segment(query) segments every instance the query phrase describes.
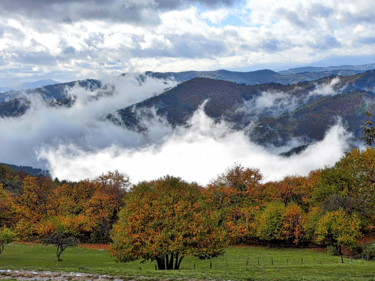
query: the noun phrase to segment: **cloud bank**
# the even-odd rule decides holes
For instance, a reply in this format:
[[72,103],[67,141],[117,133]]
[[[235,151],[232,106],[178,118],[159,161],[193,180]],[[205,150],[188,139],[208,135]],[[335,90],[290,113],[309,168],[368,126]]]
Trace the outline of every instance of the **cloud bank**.
[[232,69],[254,70],[265,67],[275,69],[309,64],[334,58],[329,64],[345,64],[358,62],[358,58],[362,58],[361,63],[369,63],[374,61],[375,27],[375,12],[373,0],[352,1],[348,0],[261,1],[249,0],[238,1],[228,0],[197,0],[193,1],[181,0],[111,0],[107,1],[93,0],[77,0],[57,1],[37,0],[33,1],[23,0],[18,1],[2,0],[0,4],[0,66],[3,70],[0,74],[0,86],[4,87],[18,79],[31,79],[38,80],[47,78],[64,81],[109,75],[113,76],[124,72],[147,71],[168,71]]
[[[233,130],[226,122],[216,123],[204,114],[203,105],[192,117],[187,126],[173,128],[164,120],[155,116],[142,121],[149,127],[148,132],[140,133],[115,125],[106,119],[107,114],[159,93],[167,87],[175,86],[173,82],[148,78],[140,84],[136,76],[118,77],[106,82],[114,85],[115,90],[113,95],[108,95],[97,98],[99,92],[86,90],[76,86],[66,91],[77,98],[72,108],[61,107],[57,108],[47,107],[39,98],[31,98],[33,108],[20,118],[0,119],[0,128],[2,132],[0,162],[34,166],[49,169],[54,177],[61,179],[76,180],[95,177],[103,173],[117,169],[128,174],[134,183],[143,180],[151,180],[168,174],[181,177],[186,180],[205,184],[235,163],[248,167],[259,168],[267,180],[276,180],[288,175],[305,175],[311,170],[331,165],[338,161],[347,149],[349,136],[341,124],[334,125],[326,134],[324,140],[310,146],[301,154],[287,158],[279,156],[272,151],[251,142],[245,132]],[[269,104],[263,99],[262,105],[270,105],[274,100],[271,96]]]

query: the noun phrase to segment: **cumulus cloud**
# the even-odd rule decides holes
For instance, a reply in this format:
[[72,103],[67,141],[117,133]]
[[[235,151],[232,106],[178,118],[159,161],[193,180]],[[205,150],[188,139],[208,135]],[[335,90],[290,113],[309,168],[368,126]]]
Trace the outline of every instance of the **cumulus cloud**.
[[157,11],[167,11],[189,6],[192,4],[199,4],[210,7],[225,6],[232,5],[235,0],[197,0],[193,1],[181,0],[113,0],[106,1],[96,0],[69,0],[65,1],[51,0],[53,1],[37,0],[31,1],[25,0],[15,1],[5,0],[0,2],[1,13],[8,16],[10,14],[23,15],[29,18],[47,19],[53,21],[59,21],[65,23],[70,23],[83,20],[105,20],[119,22],[127,22],[141,24],[150,24],[159,22]]
[[229,13],[229,10],[227,9],[218,9],[220,10],[207,11],[202,13],[201,15],[203,19],[207,19],[211,22],[215,24],[217,24],[221,23],[224,19],[228,17]]
[[[198,0],[194,1],[180,0],[117,0],[101,1],[97,0],[67,1],[25,0],[15,1],[5,0],[0,2],[0,63],[3,67],[0,77],[0,83],[6,83],[16,75],[20,77],[41,76],[36,79],[50,79],[63,80],[59,76],[64,76],[66,80],[101,77],[103,75],[117,75],[123,72],[146,71],[172,71],[230,69],[236,68],[249,69],[290,67],[310,64],[334,57],[333,64],[347,64],[350,56],[350,65],[354,56],[366,57],[369,64],[374,57],[375,13],[372,0],[351,1],[347,0],[338,1],[334,0],[279,1],[275,0],[262,1],[248,0],[239,1],[229,0]],[[38,64],[38,70],[30,72],[29,70]]]
[[[77,180],[95,177],[106,171],[115,169],[129,174],[133,182],[158,178],[167,174],[181,177],[187,180],[205,184],[228,167],[236,163],[249,167],[259,168],[268,180],[280,179],[284,176],[294,174],[306,175],[310,170],[334,164],[348,148],[347,142],[349,137],[342,125],[338,124],[328,131],[324,140],[311,146],[299,155],[288,158],[284,158],[261,146],[251,142],[245,132],[232,129],[230,125],[223,121],[218,123],[206,116],[203,109],[204,105],[194,114],[186,126],[173,128],[163,119],[159,117],[151,110],[143,121],[148,128],[148,132],[137,132],[115,125],[106,119],[107,114],[161,92],[167,87],[174,86],[173,82],[156,80],[148,78],[140,84],[136,76],[128,76],[105,82],[109,85],[114,85],[115,91],[113,95],[102,95],[97,91],[91,91],[76,86],[67,90],[68,95],[74,96],[77,100],[72,107],[47,107],[43,101],[37,97],[30,97],[33,107],[21,118],[0,118],[0,128],[2,132],[0,162],[27,165],[50,169],[52,176],[62,179]],[[264,100],[257,105],[270,106],[272,102],[268,103]],[[266,99],[267,95],[260,98]]]

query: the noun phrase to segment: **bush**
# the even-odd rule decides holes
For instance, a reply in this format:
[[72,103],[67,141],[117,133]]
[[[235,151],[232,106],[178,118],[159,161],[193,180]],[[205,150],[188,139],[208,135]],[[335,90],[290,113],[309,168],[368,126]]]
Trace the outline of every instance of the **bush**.
[[362,252],[361,257],[362,258],[368,261],[373,260],[375,260],[375,243],[371,243],[371,244],[364,245],[362,248]]
[[368,261],[375,260],[375,244],[373,241],[372,243],[363,245],[362,246],[358,246],[354,249],[353,253],[355,258],[360,259],[364,259]]
[[375,243],[373,242],[374,243],[364,245],[360,247],[359,256],[361,258],[365,260],[370,261],[375,260]]
[[5,247],[5,245],[9,244],[16,240],[16,235],[8,228],[2,228],[4,229],[0,229],[0,254],[2,253]]

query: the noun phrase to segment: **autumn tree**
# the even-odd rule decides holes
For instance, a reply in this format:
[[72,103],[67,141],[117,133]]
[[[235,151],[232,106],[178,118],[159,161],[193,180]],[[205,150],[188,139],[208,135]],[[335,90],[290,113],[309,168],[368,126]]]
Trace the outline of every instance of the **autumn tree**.
[[16,233],[21,239],[28,240],[32,240],[38,236],[38,229],[42,220],[50,215],[51,205],[56,203],[52,200],[51,196],[54,185],[50,178],[46,177],[35,177],[27,176],[22,183],[22,187],[23,191],[21,195],[16,198],[16,209],[17,223],[15,229]]
[[290,203],[285,209],[284,218],[282,222],[282,230],[283,238],[287,243],[300,244],[306,240],[305,231],[303,227],[305,223],[306,216],[301,207],[294,203]]
[[109,232],[116,220],[119,211],[123,205],[123,200],[126,194],[126,190],[130,184],[129,179],[126,175],[116,172],[110,172],[93,180],[84,180],[74,183],[66,182],[56,188],[52,191],[51,199],[54,203],[49,212],[50,216],[46,217],[43,223],[40,227],[40,235],[43,236],[47,235],[59,225],[62,225],[68,231],[78,237],[81,241],[99,243],[107,243],[110,241]]
[[262,175],[258,169],[254,169],[246,168],[240,165],[236,165],[233,167],[228,169],[225,173],[218,176],[218,178],[211,183],[211,186],[232,187],[239,191],[245,191],[251,188],[259,186],[260,182],[262,179]]
[[110,242],[109,233],[113,225],[117,221],[119,210],[123,207],[126,194],[131,185],[129,178],[126,174],[120,173],[116,170],[115,172],[109,172],[95,179],[94,182],[97,186],[93,195],[85,206],[87,215],[96,221],[96,224],[91,235],[91,240],[95,242],[107,243]]
[[226,244],[224,240],[225,233],[218,226],[217,218],[207,206],[203,198],[200,187],[193,183],[188,183],[178,178],[168,176],[158,180],[140,183],[132,188],[125,200],[125,205],[119,215],[119,219],[111,233],[112,243],[111,248],[112,254],[118,261],[127,262],[139,259],[156,261],[159,270],[178,269],[184,256],[195,256],[201,258],[211,258],[223,254],[223,249]]
[[207,196],[207,201],[211,209],[218,213],[220,217],[220,225],[224,226],[226,230],[228,239],[231,244],[246,243],[255,237],[255,231],[254,218],[257,212],[262,196],[262,187],[260,182],[262,178],[261,173],[256,169],[245,168],[240,165],[235,165],[209,184],[206,190],[204,191]]
[[309,181],[313,176],[312,172],[309,177],[294,176],[290,176],[286,177],[280,181],[275,183],[275,186],[278,192],[279,199],[287,205],[291,203],[294,203],[302,207],[306,210],[308,209],[309,201],[310,200],[313,187],[311,185]]
[[14,198],[12,193],[8,191],[3,188],[1,182],[0,185],[0,227],[8,226],[8,227],[14,224],[14,210],[15,212],[14,205]]

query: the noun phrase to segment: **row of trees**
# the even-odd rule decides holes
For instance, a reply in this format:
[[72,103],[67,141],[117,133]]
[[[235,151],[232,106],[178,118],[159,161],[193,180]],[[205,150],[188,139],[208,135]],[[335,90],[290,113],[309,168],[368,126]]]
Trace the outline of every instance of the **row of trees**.
[[[287,177],[281,181],[261,184],[261,176],[257,170],[245,169],[239,166],[233,168],[210,185],[204,192],[208,193],[208,202],[214,210],[220,214],[222,225],[226,230],[227,236],[232,244],[243,243],[249,244],[254,243],[305,246],[310,244],[329,245],[336,247],[338,253],[341,253],[341,246],[352,248],[356,245],[360,237],[373,231],[375,223],[375,180],[375,151],[370,148],[362,152],[355,150],[348,154],[333,167],[311,172],[308,177]],[[240,177],[243,181],[237,181]]]
[[73,183],[67,182],[52,181],[49,177],[32,177],[3,168],[3,179],[7,182],[21,182],[19,189],[10,190],[0,183],[0,225],[11,228],[21,241],[33,241],[40,240],[50,235],[59,229],[76,236],[83,242],[100,243],[110,243],[109,233],[113,224],[117,219],[117,215],[124,203],[124,199],[127,189],[130,185],[129,178],[117,172],[109,173],[91,181],[87,180]]
[[53,181],[47,177],[33,177],[12,171],[4,167],[0,168],[0,226],[10,228],[21,241],[40,241],[54,234],[58,230],[78,238],[84,242],[99,243],[111,243],[112,254],[120,261],[130,261],[138,259],[155,260],[159,269],[177,269],[185,256],[192,255],[201,258],[210,258],[222,254],[226,244],[262,244],[295,246],[320,245],[333,247],[340,255],[343,247],[353,250],[362,236],[373,234],[375,227],[375,150],[369,147],[366,151],[352,150],[333,167],[311,172],[307,177],[290,176],[278,182],[262,183],[262,175],[258,170],[246,168],[239,165],[233,167],[205,187],[201,187],[194,183],[188,183],[178,178],[168,176],[154,181],[143,182],[131,187],[128,177],[117,172],[106,174],[94,180],[87,180],[74,183]]
[[186,255],[192,255],[204,258],[214,257],[222,253],[226,244],[257,244],[299,246],[318,245],[330,247],[333,253],[342,255],[342,247],[354,251],[361,237],[374,235],[375,223],[375,149],[369,148],[362,152],[356,149],[346,155],[333,167],[311,172],[308,177],[287,177],[281,181],[262,183],[262,176],[258,170],[245,168],[238,165],[230,169],[206,187],[202,188],[193,183],[187,183],[177,178],[167,177],[154,181],[141,183],[132,188],[125,200],[125,205],[112,232],[112,253],[120,261],[131,261],[141,258],[147,260],[156,260],[160,269],[178,268],[182,258]]

